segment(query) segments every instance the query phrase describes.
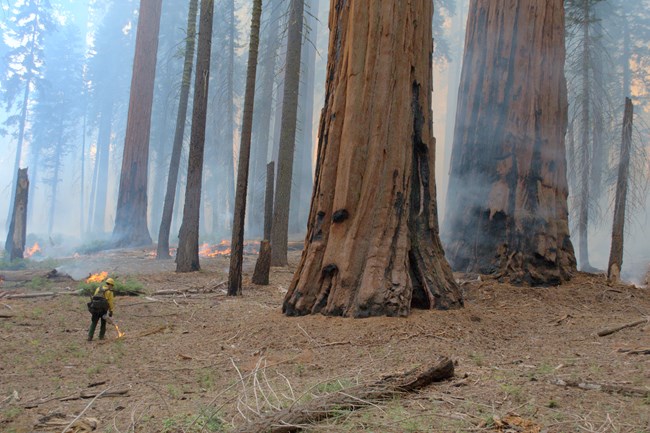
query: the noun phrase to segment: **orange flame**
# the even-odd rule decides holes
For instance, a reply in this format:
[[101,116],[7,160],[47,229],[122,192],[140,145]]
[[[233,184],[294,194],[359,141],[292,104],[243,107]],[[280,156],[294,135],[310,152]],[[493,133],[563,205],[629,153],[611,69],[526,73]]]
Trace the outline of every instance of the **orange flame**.
[[42,251],[38,243],[36,241],[35,244],[31,247],[26,249],[25,253],[24,251],[24,256],[25,258],[29,258],[33,256],[35,254]]
[[118,334],[118,339],[123,337],[124,335],[125,337],[125,333],[120,331],[120,330],[117,324],[114,324],[114,326]]
[[226,241],[227,240],[223,240],[218,244],[211,247],[207,242],[202,244],[199,249],[199,256],[204,257],[216,257],[222,255],[230,255],[231,251],[230,246],[230,242]]
[[105,280],[108,276],[108,272],[104,271],[102,272],[97,274],[93,274],[89,276],[90,277],[86,279],[86,283],[100,283]]
[[[203,257],[207,257],[228,256],[231,254],[231,245],[230,241],[226,240],[221,240],[218,244],[211,246],[206,242],[202,244],[199,248],[199,256]],[[254,255],[258,254],[259,242],[253,241],[244,241],[244,254],[250,254]]]

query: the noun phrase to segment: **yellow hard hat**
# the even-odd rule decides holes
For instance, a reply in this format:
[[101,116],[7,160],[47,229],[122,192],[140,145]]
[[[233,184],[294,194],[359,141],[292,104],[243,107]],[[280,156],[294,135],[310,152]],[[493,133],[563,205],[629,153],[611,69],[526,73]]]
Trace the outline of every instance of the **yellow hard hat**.
[[112,278],[108,278],[105,282],[105,284],[112,286],[114,286],[115,283],[113,279]]

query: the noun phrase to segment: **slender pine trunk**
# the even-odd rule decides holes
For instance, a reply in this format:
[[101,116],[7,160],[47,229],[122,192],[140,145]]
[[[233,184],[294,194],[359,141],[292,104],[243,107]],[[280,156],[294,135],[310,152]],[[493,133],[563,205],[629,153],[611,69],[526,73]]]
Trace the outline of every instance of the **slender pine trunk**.
[[228,285],[228,295],[232,296],[241,295],[244,230],[249,164],[254,105],[254,100],[258,54],[260,23],[262,8],[262,0],[254,0],[252,14],[249,53],[242,124],[241,141],[239,153],[239,162],[237,176],[237,187],[235,200]]
[[288,264],[287,256],[288,230],[294,156],[301,62],[301,50],[303,27],[304,0],[291,0],[288,30],[286,71],[285,73],[282,115],[282,125],[280,135],[280,146],[278,160],[278,170],[276,192],[274,206],[274,216],[271,240],[273,266],[284,266]]
[[169,251],[169,239],[178,179],[181,155],[186,121],[194,57],[196,33],[196,19],[198,11],[198,0],[190,0],[187,22],[187,31],[184,64],[178,110],[171,158],[161,221],[158,236],[157,259],[167,259],[171,257]]

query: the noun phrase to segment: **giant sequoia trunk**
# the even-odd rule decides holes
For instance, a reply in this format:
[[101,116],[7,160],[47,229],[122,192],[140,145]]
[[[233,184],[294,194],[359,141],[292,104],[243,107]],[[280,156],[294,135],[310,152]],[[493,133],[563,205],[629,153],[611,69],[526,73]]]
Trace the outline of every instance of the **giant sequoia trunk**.
[[432,134],[431,109],[432,1],[414,0],[408,3],[397,0],[349,0],[333,2],[330,12],[330,35],[325,105],[320,123],[318,157],[305,249],[283,304],[283,312],[288,315],[316,313],[357,317],[384,315],[397,316],[407,315],[412,307],[445,309],[462,306],[462,299],[439,242],[434,173],[435,141]]
[[466,46],[459,95],[451,170],[448,211],[445,219],[449,234],[446,250],[453,267],[458,270],[497,274],[509,277],[510,281],[534,284],[556,284],[569,278],[575,267],[575,258],[568,227],[566,167],[564,138],[567,126],[567,92],[563,69],[565,56],[564,35],[564,9],[562,0],[539,2],[535,0],[474,0],[470,5],[466,37]]
[[112,234],[117,246],[135,246],[152,244],[147,224],[147,172],[152,105],[162,0],[141,0],[130,94],[129,108],[121,172],[115,226]]

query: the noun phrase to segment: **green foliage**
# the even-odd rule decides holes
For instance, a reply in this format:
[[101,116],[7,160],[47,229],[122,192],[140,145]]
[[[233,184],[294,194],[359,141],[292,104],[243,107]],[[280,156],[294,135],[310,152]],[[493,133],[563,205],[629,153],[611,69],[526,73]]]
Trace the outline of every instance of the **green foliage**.
[[202,389],[209,390],[213,389],[215,382],[215,378],[212,370],[208,369],[203,369],[199,371],[198,378],[198,383]]
[[222,432],[226,431],[225,425],[221,418],[216,413],[212,413],[207,409],[202,409],[198,416],[192,415],[181,415],[170,418],[163,419],[162,424],[162,433],[178,433],[183,432],[187,433],[210,432]]
[[6,420],[10,420],[15,418],[21,414],[23,410],[19,407],[10,407],[3,411],[3,416]]
[[77,248],[77,252],[82,255],[86,255],[95,253],[113,248],[113,244],[107,240],[95,240],[84,244]]
[[[110,274],[110,278],[114,278],[115,284],[113,290],[115,296],[136,296],[144,292],[144,285],[137,280],[130,277],[128,277],[123,280],[116,277]],[[103,282],[99,283],[95,282],[89,283],[83,281],[78,284],[78,288],[81,292],[81,295],[92,296],[97,288],[103,285]]]
[[317,392],[325,394],[328,393],[332,393],[340,391],[353,385],[351,381],[345,379],[341,380],[337,379],[332,381],[319,384],[316,388]]
[[41,290],[47,287],[49,282],[44,278],[39,276],[40,277],[34,277],[27,285],[30,289],[35,290]]
[[0,270],[21,270],[27,268],[28,261],[24,259],[18,259],[11,261],[4,255],[0,258]]

